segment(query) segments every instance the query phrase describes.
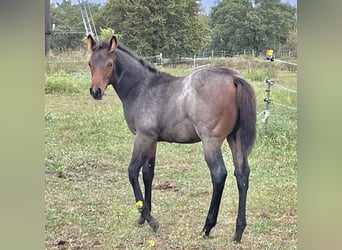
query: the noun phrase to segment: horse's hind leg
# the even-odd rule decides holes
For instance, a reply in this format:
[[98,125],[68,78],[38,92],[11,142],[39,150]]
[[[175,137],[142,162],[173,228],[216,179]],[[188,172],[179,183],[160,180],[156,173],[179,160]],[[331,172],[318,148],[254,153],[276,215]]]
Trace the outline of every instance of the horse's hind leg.
[[203,145],[204,149],[205,159],[209,167],[212,180],[213,188],[213,192],[211,201],[210,206],[207,217],[204,227],[202,231],[205,235],[203,236],[208,237],[211,230],[216,224],[222,195],[226,179],[227,173],[222,156],[221,149],[221,142],[215,140],[210,142],[203,141]]
[[[151,211],[152,190],[152,184],[154,176],[155,156],[153,156],[147,161],[143,167],[142,171],[143,175],[143,179],[145,190],[145,200],[147,208]],[[138,224],[142,224],[145,222],[145,218],[141,215],[138,220]]]
[[247,155],[248,155],[247,151],[241,144],[239,133],[237,130],[237,133],[228,137],[227,139],[232,152],[233,160],[235,168],[234,174],[236,178],[239,195],[238,215],[237,215],[235,236],[234,234],[232,240],[237,243],[241,242],[242,235],[244,230],[246,226],[246,203],[247,193],[249,185],[249,175],[250,171],[248,163]]

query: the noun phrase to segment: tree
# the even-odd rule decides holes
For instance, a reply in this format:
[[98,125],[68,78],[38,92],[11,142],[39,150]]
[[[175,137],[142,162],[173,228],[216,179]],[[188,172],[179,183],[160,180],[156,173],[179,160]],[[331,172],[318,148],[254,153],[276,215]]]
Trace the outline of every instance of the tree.
[[[79,5],[72,4],[70,0],[64,0],[60,3],[54,4],[51,5],[51,15],[52,23],[54,27],[51,38],[51,49],[59,51],[63,51],[69,49],[73,50],[83,47],[85,43],[84,39],[86,35],[80,11]],[[97,4],[90,4],[92,12],[98,13],[100,6]]]
[[285,44],[289,35],[295,24],[295,8],[287,4],[281,3],[280,0],[257,0],[253,1],[245,0],[222,0],[212,11],[210,17],[210,25],[212,29],[212,39],[210,45],[212,49],[241,51],[244,49],[252,49],[257,52],[261,52],[269,48],[277,48],[279,44]]
[[246,35],[248,27],[247,20],[247,13],[251,11],[252,7],[251,3],[247,1],[231,0],[222,1],[215,7],[213,9],[210,16],[210,25],[212,29],[211,46],[213,49],[217,49],[221,50],[225,49],[232,50],[237,50],[243,47],[248,46]]
[[85,30],[82,26],[82,21],[79,10],[75,5],[72,5],[70,1],[63,0],[60,4],[55,4],[51,5],[51,12],[53,28],[53,31],[51,39],[51,48],[55,50],[64,50],[68,48],[73,49],[78,46],[85,34],[75,33]]
[[277,48],[280,43],[282,45],[286,43],[290,32],[295,28],[296,18],[296,9],[288,4],[281,3],[280,0],[260,0],[257,8],[256,9],[261,17],[260,19],[261,23],[267,27],[266,34],[267,38],[262,47],[270,47]]
[[163,56],[174,57],[182,55],[192,54],[200,50],[208,41],[208,27],[199,17],[200,7],[195,0],[160,1],[156,0],[109,0],[105,6],[101,17],[95,21],[107,28],[111,28],[118,32],[122,37],[121,42],[141,55],[157,55],[163,52]]
[[121,39],[121,35],[117,33],[111,28],[101,28],[100,26],[99,39],[100,40],[107,40],[109,41],[111,39],[113,35],[115,35],[117,39]]

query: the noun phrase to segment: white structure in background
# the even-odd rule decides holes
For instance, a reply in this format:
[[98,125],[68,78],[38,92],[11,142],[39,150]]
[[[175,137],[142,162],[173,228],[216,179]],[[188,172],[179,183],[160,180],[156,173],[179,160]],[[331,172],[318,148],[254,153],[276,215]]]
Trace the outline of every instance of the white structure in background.
[[97,34],[96,29],[92,15],[92,14],[88,1],[81,0],[78,0],[79,5],[81,14],[85,29],[86,35],[87,37],[89,34],[91,35],[97,39],[98,39],[98,35]]

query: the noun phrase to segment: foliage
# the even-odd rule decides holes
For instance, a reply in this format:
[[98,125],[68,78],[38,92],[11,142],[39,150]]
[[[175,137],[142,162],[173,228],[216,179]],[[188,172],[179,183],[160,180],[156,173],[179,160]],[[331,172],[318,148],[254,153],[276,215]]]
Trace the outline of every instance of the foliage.
[[45,87],[45,93],[48,94],[64,94],[77,93],[78,91],[77,87],[70,82],[68,78],[64,77],[47,77]]
[[[51,20],[53,28],[51,39],[51,50],[57,51],[74,50],[84,46],[84,42],[85,32],[80,12],[79,5],[72,4],[71,0],[64,0],[60,3],[51,4]],[[91,4],[89,3],[91,7],[92,11],[97,12],[99,8],[99,4]]]
[[[124,44],[142,56],[154,56],[162,53],[163,57],[175,59],[180,56],[188,56],[197,54],[204,49],[219,51],[224,51],[231,54],[241,53],[245,51],[264,52],[267,48],[295,50],[297,45],[296,14],[296,9],[288,4],[282,3],[278,0],[259,0],[252,1],[230,0],[222,0],[213,8],[209,17],[201,14],[199,1],[194,0],[172,1],[144,0],[109,0],[103,5],[89,3],[100,39],[106,39],[114,34],[119,38],[119,42]],[[51,47],[52,51],[78,50],[82,48],[86,49],[84,27],[80,13],[79,4],[74,4],[69,0],[64,0],[60,3],[51,4],[51,14],[54,27],[51,38]]]
[[[60,53],[46,57],[45,71],[48,76],[56,74],[62,75],[65,74],[84,74],[84,72],[88,72],[89,68],[87,63],[88,59],[88,51],[83,50],[81,51],[69,51]],[[84,44],[86,44],[86,38],[84,38]]]
[[45,94],[69,94],[82,93],[85,86],[85,83],[89,83],[87,82],[82,74],[62,74],[58,73],[60,74],[55,74],[46,76],[45,90]]
[[158,55],[161,53],[167,57],[175,57],[181,55],[193,54],[202,48],[208,41],[208,27],[202,19],[200,19],[198,14],[200,10],[198,3],[194,0],[176,1],[138,0],[127,1],[125,0],[109,0],[105,6],[101,18],[96,21],[107,27],[113,28],[122,35],[122,42],[140,55]]
[[69,33],[74,32],[82,31],[82,25],[80,13],[78,8],[74,5],[72,5],[70,1],[63,0],[60,4],[52,5],[51,11],[53,27],[53,31],[51,39],[51,49],[57,50],[62,50],[65,48],[75,49],[80,44],[81,40],[84,35],[83,34]]
[[212,11],[210,17],[210,25],[212,29],[212,34],[210,48],[241,52],[245,49],[252,49],[257,52],[265,51],[269,48],[278,48],[280,43],[283,45],[287,43],[290,34],[294,34],[296,19],[296,9],[288,4],[281,3],[280,0],[266,0],[252,1],[230,0],[222,0]]
[[247,77],[245,78],[251,79],[249,80],[261,82],[265,80],[265,76],[267,75],[267,69],[261,68],[259,69],[255,69],[247,72],[245,76]]
[[290,31],[287,39],[287,44],[288,48],[292,50],[296,50],[297,44],[297,29],[294,29]]
[[121,39],[121,35],[116,32],[111,28],[100,28],[99,40],[108,40],[108,41],[113,37],[111,36],[115,35],[117,39]]

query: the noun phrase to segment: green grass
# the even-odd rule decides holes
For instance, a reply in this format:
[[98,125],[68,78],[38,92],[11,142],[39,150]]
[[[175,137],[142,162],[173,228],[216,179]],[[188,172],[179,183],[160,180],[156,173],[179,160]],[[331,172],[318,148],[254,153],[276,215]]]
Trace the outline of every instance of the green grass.
[[[260,115],[258,119],[258,131],[256,143],[250,157],[251,173],[247,204],[247,227],[240,245],[232,245],[229,240],[234,232],[237,209],[237,190],[229,148],[225,143],[223,149],[228,175],[216,227],[212,231],[210,239],[203,239],[199,235],[205,220],[211,197],[211,184],[209,172],[204,160],[201,144],[186,145],[162,143],[158,144],[152,206],[152,214],[160,221],[160,228],[155,234],[148,225],[138,226],[136,222],[138,215],[132,190],[128,180],[127,167],[130,160],[133,138],[126,126],[120,101],[112,89],[108,89],[102,101],[95,101],[88,94],[90,80],[88,71],[80,76],[66,73],[61,77],[56,74],[48,74],[47,81],[50,77],[63,85],[74,84],[77,90],[58,91],[59,87],[46,96],[45,118],[46,124],[45,194],[46,210],[45,217],[46,249],[219,249],[297,249],[297,160],[296,149],[297,121],[297,110],[275,105],[270,106],[270,115],[266,134]],[[272,86],[271,98],[276,102],[296,107],[296,94]],[[296,90],[296,73],[283,70],[276,72],[275,81],[288,88]],[[264,109],[265,83],[261,81],[250,80],[256,91],[258,104],[258,114]],[[172,74],[181,75],[189,72],[182,69],[168,69]],[[236,69],[247,77],[248,68]],[[156,242],[155,248],[149,245],[149,239]],[[261,66],[250,64],[250,71]],[[231,65],[237,62],[227,61]],[[166,190],[163,186],[170,186]]]

